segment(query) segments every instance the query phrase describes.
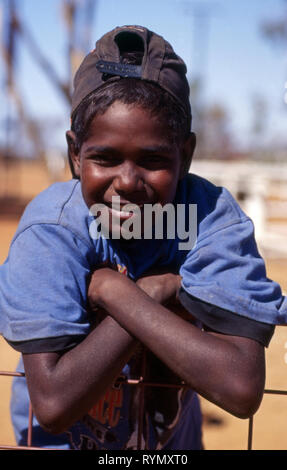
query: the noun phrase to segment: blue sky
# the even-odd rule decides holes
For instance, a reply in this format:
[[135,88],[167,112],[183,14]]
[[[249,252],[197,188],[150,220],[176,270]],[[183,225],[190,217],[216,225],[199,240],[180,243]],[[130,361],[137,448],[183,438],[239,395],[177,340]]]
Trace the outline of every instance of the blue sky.
[[[204,72],[204,96],[207,103],[222,103],[227,109],[233,133],[243,148],[249,141],[251,100],[254,95],[263,96],[267,104],[268,116],[266,127],[266,142],[275,141],[287,142],[287,106],[284,102],[284,86],[287,79],[287,46],[281,49],[273,47],[260,33],[260,24],[267,19],[278,18],[287,8],[283,0],[144,0],[98,0],[94,19],[91,49],[98,37],[117,25],[128,24],[142,24],[164,36],[187,63],[189,79],[199,71]],[[24,45],[20,45],[17,72],[19,79],[19,85],[30,113],[40,118],[57,117],[62,122],[58,127],[58,133],[53,136],[56,145],[65,145],[64,130],[69,124],[69,110],[62,97],[58,94],[31,57]],[[61,14],[61,0],[19,0],[19,10],[44,53],[54,63],[61,77],[66,77],[65,46],[65,30]],[[5,94],[3,90],[3,65],[0,61],[1,101],[5,102]],[[205,12],[205,19],[203,23],[195,19],[194,13],[199,10]],[[0,120],[4,118],[6,106],[0,106]]]

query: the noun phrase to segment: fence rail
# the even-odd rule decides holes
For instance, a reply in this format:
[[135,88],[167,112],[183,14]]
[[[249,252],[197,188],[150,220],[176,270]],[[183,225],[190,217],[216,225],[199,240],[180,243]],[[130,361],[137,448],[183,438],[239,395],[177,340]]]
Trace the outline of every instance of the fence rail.
[[[31,401],[29,405],[28,428],[27,445],[24,446],[0,444],[0,450],[60,450],[58,449],[36,447],[32,445],[33,441],[33,410],[32,410]],[[163,383],[150,382],[145,381],[143,377],[138,378],[140,379],[126,379],[120,378],[118,382],[127,384],[131,386],[139,386],[143,391],[145,387],[187,388],[189,387],[183,383],[179,384]],[[137,448],[141,450],[141,439],[143,423],[143,409],[144,405],[143,398],[143,392],[140,399],[139,414],[139,421],[137,441]],[[254,417],[253,416],[249,418],[248,428],[247,445],[246,450],[252,450]],[[0,371],[0,376],[19,377],[25,377],[25,372]],[[265,389],[263,394],[280,395],[287,395],[287,390],[269,389]]]

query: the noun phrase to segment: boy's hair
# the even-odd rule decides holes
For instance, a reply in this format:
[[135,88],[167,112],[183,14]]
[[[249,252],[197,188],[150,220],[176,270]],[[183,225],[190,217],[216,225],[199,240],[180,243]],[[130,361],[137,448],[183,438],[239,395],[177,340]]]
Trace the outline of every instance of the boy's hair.
[[127,105],[138,106],[150,112],[152,116],[156,116],[160,122],[167,127],[167,133],[171,140],[178,143],[185,140],[189,136],[191,122],[183,112],[174,99],[170,95],[155,84],[132,78],[127,78],[119,81],[109,83],[104,87],[91,93],[87,98],[83,100],[73,116],[71,127],[76,137],[76,146],[75,151],[78,153],[82,144],[88,135],[90,125],[95,116],[102,114],[115,102],[119,101]]
[[[82,144],[88,135],[90,124],[95,116],[103,113],[116,101],[133,106],[139,106],[148,111],[166,126],[168,135],[171,140],[178,143],[186,139],[189,134],[191,126],[191,112],[189,98],[189,88],[186,76],[186,66],[180,57],[176,55],[169,43],[160,36],[140,26],[125,26],[114,30],[103,36],[96,44],[96,49],[86,56],[75,76],[72,101],[71,128],[76,135],[75,150],[78,154]],[[71,169],[74,177],[73,169],[70,161]]]

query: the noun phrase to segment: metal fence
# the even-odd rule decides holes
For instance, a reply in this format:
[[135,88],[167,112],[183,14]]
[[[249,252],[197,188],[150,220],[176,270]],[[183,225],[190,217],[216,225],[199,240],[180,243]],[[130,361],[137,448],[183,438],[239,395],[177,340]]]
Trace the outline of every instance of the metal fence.
[[[145,387],[158,387],[177,388],[188,387],[183,384],[178,384],[158,383],[145,381],[143,376],[138,379],[127,379],[123,381],[131,386],[136,386],[140,387],[140,395],[138,415],[139,423],[137,437],[137,449],[142,449],[142,435],[144,415],[144,391]],[[33,411],[30,401],[29,410],[27,444],[24,446],[10,445],[0,444],[0,450],[57,450],[59,449],[45,448],[45,449],[33,446]],[[248,432],[246,450],[252,450],[254,417],[250,417],[248,425]],[[25,377],[25,373],[23,372],[0,371],[0,376],[19,377]],[[263,394],[280,395],[287,395],[287,390],[265,389]],[[123,382],[122,378],[120,382]]]

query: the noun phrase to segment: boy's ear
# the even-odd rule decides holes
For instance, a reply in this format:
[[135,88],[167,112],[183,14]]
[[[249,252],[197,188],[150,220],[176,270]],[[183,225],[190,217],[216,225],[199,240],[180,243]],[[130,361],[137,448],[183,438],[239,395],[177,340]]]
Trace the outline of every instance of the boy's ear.
[[182,163],[180,175],[180,179],[184,178],[188,173],[192,161],[193,155],[196,145],[196,135],[192,132],[191,132],[186,140],[183,145],[182,152]]
[[68,149],[68,155],[69,163],[72,174],[73,177],[76,178],[80,179],[80,152],[76,152],[76,139],[75,135],[73,131],[70,130],[66,132],[66,138]]

